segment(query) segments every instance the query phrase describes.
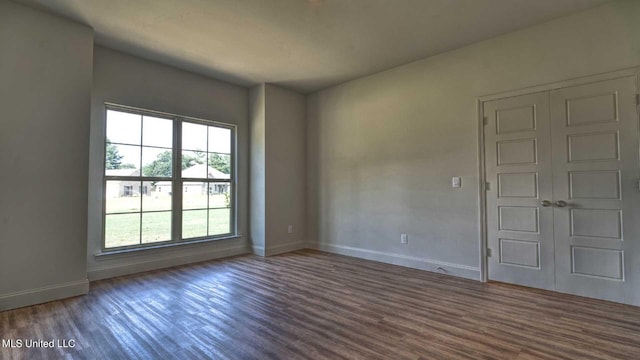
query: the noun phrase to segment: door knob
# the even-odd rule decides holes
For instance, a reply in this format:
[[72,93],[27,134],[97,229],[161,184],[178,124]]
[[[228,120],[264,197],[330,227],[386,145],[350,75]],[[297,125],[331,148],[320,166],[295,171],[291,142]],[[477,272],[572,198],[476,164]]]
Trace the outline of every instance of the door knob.
[[560,200],[554,203],[554,206],[561,208],[568,206],[566,205],[568,204],[564,201]]
[[548,200],[544,200],[539,204],[544,207],[548,207],[552,205],[552,202]]

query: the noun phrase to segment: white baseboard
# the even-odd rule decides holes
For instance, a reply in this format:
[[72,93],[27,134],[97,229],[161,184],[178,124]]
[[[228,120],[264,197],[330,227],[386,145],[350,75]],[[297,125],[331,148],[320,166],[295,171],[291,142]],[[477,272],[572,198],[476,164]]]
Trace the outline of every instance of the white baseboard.
[[265,248],[261,246],[252,246],[251,249],[252,249],[252,253],[255,255],[261,256],[265,256]]
[[89,290],[89,281],[85,279],[78,281],[59,284],[33,289],[26,290],[0,295],[0,311],[3,311],[42,303],[87,294]]
[[270,256],[290,252],[302,249],[307,248],[307,243],[303,241],[296,241],[294,242],[290,242],[273,246],[267,247],[263,256]]
[[308,248],[349,256],[387,263],[397,265],[455,276],[480,281],[480,268],[463,265],[444,262],[405,255],[383,252],[372,250],[325,243],[315,243],[311,242],[306,244]]
[[155,258],[151,260],[140,261],[95,268],[88,271],[88,277],[89,281],[93,281],[142,272],[149,271],[203,261],[249,253],[247,246],[232,246],[234,247],[218,248],[214,250],[175,256],[165,256],[161,258]]

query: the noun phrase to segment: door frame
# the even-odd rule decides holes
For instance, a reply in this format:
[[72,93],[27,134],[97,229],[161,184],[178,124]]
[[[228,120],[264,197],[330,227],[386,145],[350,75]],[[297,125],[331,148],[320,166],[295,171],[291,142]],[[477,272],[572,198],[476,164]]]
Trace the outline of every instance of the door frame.
[[[633,76],[635,76],[636,86],[640,93],[640,66],[618,70],[563,80],[561,81],[489,94],[477,97],[476,102],[478,141],[478,198],[479,220],[479,251],[480,257],[479,261],[480,277],[480,282],[488,282],[488,266],[487,247],[488,249],[486,206],[486,193],[485,188],[486,184],[484,122],[483,110],[485,102],[552,90],[574,86]],[[636,101],[636,106],[638,106],[640,101]]]

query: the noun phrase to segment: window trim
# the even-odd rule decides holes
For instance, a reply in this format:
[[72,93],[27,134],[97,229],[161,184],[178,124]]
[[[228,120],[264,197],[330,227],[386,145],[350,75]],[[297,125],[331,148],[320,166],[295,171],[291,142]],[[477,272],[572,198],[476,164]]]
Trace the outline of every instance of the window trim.
[[[102,175],[101,242],[101,254],[112,254],[131,252],[138,250],[156,249],[160,247],[170,247],[175,245],[207,242],[219,240],[224,240],[238,237],[238,211],[237,207],[238,197],[237,174],[237,125],[218,121],[145,109],[113,103],[105,102],[103,111]],[[171,233],[172,237],[170,240],[114,247],[106,247],[106,226],[107,180],[128,180],[144,182],[149,181],[166,181],[170,179],[173,189],[182,189],[184,181],[200,181],[208,183],[223,182],[229,183],[230,189],[230,232],[222,234],[183,239],[182,234],[182,191],[172,191],[171,208]],[[107,114],[108,110],[124,112],[145,116],[159,117],[173,121],[172,158],[173,164],[171,178],[146,177],[142,176],[142,163],[139,177],[106,176],[106,174]],[[182,154],[182,136],[181,129],[184,122],[229,129],[231,133],[230,146],[230,173],[229,179],[202,179],[182,178],[181,172]],[[142,206],[139,213],[143,213]]]

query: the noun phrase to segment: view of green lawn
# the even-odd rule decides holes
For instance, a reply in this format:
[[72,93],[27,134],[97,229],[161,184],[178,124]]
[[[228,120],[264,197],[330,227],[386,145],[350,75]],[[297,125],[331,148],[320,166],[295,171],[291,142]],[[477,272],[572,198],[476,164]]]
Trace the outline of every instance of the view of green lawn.
[[[107,212],[105,224],[105,247],[110,248],[171,240],[171,197],[167,195],[146,195],[141,198],[128,196],[107,199]],[[198,237],[211,236],[230,233],[230,210],[225,194],[199,195],[190,195],[184,194],[183,201],[184,209],[182,219],[183,224],[182,234],[184,239]],[[131,212],[127,214],[115,214],[113,213]],[[142,205],[142,217],[139,212]],[[187,209],[200,209],[198,210],[185,210]]]

